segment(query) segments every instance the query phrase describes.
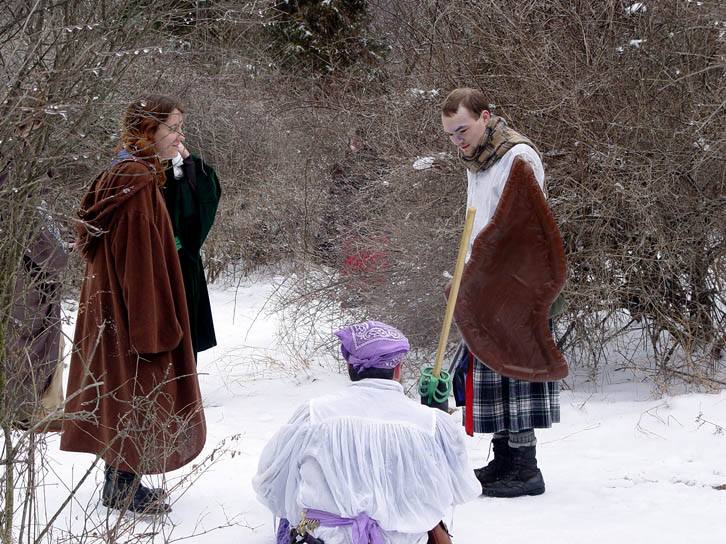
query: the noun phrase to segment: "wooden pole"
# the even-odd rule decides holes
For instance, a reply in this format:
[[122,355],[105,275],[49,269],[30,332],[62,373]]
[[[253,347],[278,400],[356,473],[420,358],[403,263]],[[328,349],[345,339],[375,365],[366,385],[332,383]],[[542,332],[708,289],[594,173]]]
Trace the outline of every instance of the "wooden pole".
[[475,208],[468,208],[467,210],[464,228],[461,237],[458,254],[442,327],[432,375],[438,378],[440,375],[442,363],[452,321],[465,261],[467,251],[476,212]]

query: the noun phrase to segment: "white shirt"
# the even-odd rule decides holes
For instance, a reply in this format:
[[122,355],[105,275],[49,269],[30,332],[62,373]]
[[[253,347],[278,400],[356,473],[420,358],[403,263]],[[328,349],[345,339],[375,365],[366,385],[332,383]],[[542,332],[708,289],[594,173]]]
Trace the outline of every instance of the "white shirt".
[[542,163],[538,154],[531,146],[524,144],[518,144],[513,147],[499,160],[492,166],[486,170],[474,173],[467,169],[468,184],[467,199],[467,207],[472,207],[476,209],[474,224],[467,254],[467,261],[470,255],[473,242],[478,234],[487,226],[494,214],[509,176],[515,157],[521,157],[529,162],[532,166],[537,181],[544,192],[544,171]]
[[176,156],[171,159],[173,170],[173,174],[175,179],[179,179],[183,177],[183,164],[184,160],[180,153],[177,153]]
[[[339,392],[312,400],[298,408],[291,420],[278,431],[264,449],[253,484],[259,500],[276,515],[288,519],[293,526],[298,525],[304,508],[314,508],[352,519],[363,511],[377,521],[386,544],[410,544],[426,542],[426,533],[448,514],[453,506],[475,498],[481,493],[481,487],[469,463],[462,432],[458,419],[441,411],[424,406],[404,395],[402,386],[394,380],[364,379]],[[313,533],[328,544],[351,544],[351,527],[320,528]]]

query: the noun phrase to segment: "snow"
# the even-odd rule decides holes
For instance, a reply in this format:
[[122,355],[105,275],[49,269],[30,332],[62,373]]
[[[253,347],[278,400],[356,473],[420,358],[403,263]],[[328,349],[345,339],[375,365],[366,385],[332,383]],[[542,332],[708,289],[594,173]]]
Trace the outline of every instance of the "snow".
[[700,137],[697,141],[693,143],[693,147],[695,147],[703,149],[703,151],[708,151],[710,148],[710,144],[708,144],[706,140],[702,137]]
[[[580,544],[608,544],[627,541],[642,544],[726,543],[726,526],[721,519],[726,509],[726,490],[714,489],[726,483],[726,392],[655,398],[648,384],[625,377],[616,378],[614,373],[597,386],[573,379],[576,386],[562,393],[562,422],[547,430],[538,430],[538,459],[548,487],[544,496],[513,499],[480,498],[456,509],[452,529],[455,543],[486,542]],[[346,386],[347,378],[338,372],[334,359],[290,357],[277,338],[280,317],[268,313],[268,296],[274,291],[273,280],[256,278],[234,287],[212,286],[211,295],[219,346],[200,355],[199,369],[208,426],[207,448],[193,464],[168,475],[167,485],[172,488],[173,511],[161,527],[139,518],[132,529],[135,535],[158,533],[153,542],[186,537],[185,542],[211,544],[274,543],[272,517],[256,500],[250,484],[259,455],[267,440],[303,400]],[[43,515],[51,516],[92,461],[92,456],[58,451],[58,435],[49,438]],[[100,535],[86,542],[101,542],[107,511],[96,503],[103,473],[97,470],[79,489],[75,501],[55,520],[56,538],[66,531],[80,534],[84,526]],[[489,436],[468,438],[473,466],[480,466],[487,460]],[[182,478],[191,474],[197,479],[191,486],[178,487]],[[81,508],[91,504],[88,519]],[[148,483],[160,484],[157,477],[146,479]],[[150,535],[137,542],[152,542]],[[72,324],[65,331],[72,335]]]
[[431,156],[421,157],[416,159],[412,165],[415,170],[424,170],[433,167],[434,162],[435,158]]
[[413,169],[418,170],[424,170],[432,168],[436,163],[437,161],[442,162],[448,159],[454,158],[452,154],[448,152],[438,152],[433,155],[418,157],[415,159],[412,165]]
[[644,3],[640,2],[636,2],[625,8],[626,15],[632,15],[638,13],[644,13],[647,11],[647,7]]
[[440,94],[440,89],[435,89],[427,90],[416,88],[411,88],[407,90],[413,97],[427,99],[432,99],[437,98]]

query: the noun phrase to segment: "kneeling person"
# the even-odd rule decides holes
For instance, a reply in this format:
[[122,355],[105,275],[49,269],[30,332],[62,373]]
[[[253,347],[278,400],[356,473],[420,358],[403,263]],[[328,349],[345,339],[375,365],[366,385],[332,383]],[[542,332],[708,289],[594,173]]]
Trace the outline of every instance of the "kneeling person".
[[264,449],[253,485],[260,501],[282,520],[278,529],[278,543],[305,542],[332,544],[410,544],[427,542],[429,531],[441,532],[440,522],[453,507],[479,496],[481,487],[469,465],[463,434],[452,416],[407,398],[399,381],[401,362],[409,349],[408,340],[399,330],[379,322],[369,321],[345,327],[335,333],[341,341],[341,352],[347,363],[352,384],[344,390],[311,400],[300,406],[289,422],[278,431]]

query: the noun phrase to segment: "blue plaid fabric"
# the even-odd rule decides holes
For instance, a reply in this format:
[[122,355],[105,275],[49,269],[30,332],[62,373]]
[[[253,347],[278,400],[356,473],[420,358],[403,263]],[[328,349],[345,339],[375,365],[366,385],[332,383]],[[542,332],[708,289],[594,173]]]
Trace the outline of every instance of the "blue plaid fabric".
[[[475,433],[492,433],[505,431],[516,432],[534,428],[547,428],[560,421],[559,382],[531,382],[505,377],[494,372],[475,357],[473,381],[474,388],[473,403],[473,420]],[[467,368],[468,364],[469,351],[463,341],[458,348],[451,366],[452,372],[461,376],[462,370]]]

